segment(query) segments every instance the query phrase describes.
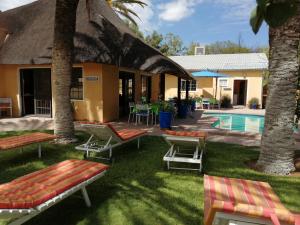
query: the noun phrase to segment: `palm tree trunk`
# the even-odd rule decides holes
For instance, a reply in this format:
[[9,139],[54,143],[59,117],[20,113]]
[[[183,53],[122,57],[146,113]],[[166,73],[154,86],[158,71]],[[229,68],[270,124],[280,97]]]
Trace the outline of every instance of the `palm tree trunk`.
[[54,119],[54,133],[60,137],[60,140],[66,140],[74,138],[74,131],[73,116],[70,99],[70,92],[72,68],[73,61],[74,37],[76,26],[76,12],[79,0],[56,0],[55,26],[54,27],[54,40],[52,56],[53,91]]
[[264,132],[262,138],[260,155],[256,166],[258,170],[271,174],[286,175],[295,170],[294,165],[295,141],[293,137],[293,130],[296,105],[296,96],[298,76],[299,66],[299,58],[298,54],[300,34],[300,1],[298,1],[298,10],[297,15],[291,18],[283,25],[277,28],[270,28],[269,32],[270,46],[270,54],[269,69],[270,73],[269,82],[269,92],[267,101]]

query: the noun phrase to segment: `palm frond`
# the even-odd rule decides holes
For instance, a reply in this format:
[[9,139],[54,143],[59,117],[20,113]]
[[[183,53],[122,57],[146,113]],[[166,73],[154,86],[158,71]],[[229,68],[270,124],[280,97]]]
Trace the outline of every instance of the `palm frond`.
[[124,11],[119,11],[117,10],[116,12],[123,16],[131,22],[136,26],[138,26],[136,22],[133,17],[132,18],[129,14],[122,12]]
[[116,12],[124,17],[137,26],[137,24],[134,18],[132,17],[137,17],[139,20],[140,18],[136,12],[129,8],[128,9],[128,5],[135,4],[136,4],[142,7],[147,6],[147,4],[141,0],[106,0],[106,1]]

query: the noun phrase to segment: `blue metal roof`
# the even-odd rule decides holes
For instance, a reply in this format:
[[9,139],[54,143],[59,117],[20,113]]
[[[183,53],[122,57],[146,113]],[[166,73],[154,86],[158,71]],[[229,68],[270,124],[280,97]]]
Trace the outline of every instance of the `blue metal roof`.
[[207,71],[200,71],[194,72],[191,74],[195,77],[210,77],[214,78],[225,77],[229,77],[228,75],[222,74],[215,72],[209,71],[205,70]]

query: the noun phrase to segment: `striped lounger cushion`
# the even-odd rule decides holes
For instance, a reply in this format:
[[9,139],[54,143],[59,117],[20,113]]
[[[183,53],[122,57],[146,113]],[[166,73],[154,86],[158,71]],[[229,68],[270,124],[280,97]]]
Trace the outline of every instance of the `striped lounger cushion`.
[[166,130],[165,133],[169,135],[178,136],[195,137],[203,138],[206,139],[207,137],[207,133],[202,131],[178,131]]
[[130,141],[128,140],[133,139],[146,134],[148,132],[146,131],[145,131],[137,129],[128,129],[116,130],[111,124],[107,123],[90,122],[80,121],[79,124],[89,124],[100,125],[104,125],[110,128],[121,140],[126,141]]
[[223,212],[237,214],[242,216],[267,219],[272,221],[274,225],[278,225],[282,222],[288,224],[298,224],[296,216],[286,209],[281,202],[268,183],[255,181],[209,176],[205,175],[204,180],[205,197],[204,214],[204,219],[205,225],[211,225],[213,221],[216,212]]
[[67,160],[33,173],[24,176],[2,185],[0,185],[0,209],[24,209],[33,208],[51,199],[85,181],[99,174],[108,169],[108,166],[103,164],[88,161],[78,160]]
[[53,140],[57,137],[54,135],[53,135],[45,133],[41,133],[37,132],[38,133],[24,134],[26,135],[15,136],[3,138],[0,139],[0,150],[7,150],[15,148],[21,147],[32,144],[37,143],[45,142],[48,141]]

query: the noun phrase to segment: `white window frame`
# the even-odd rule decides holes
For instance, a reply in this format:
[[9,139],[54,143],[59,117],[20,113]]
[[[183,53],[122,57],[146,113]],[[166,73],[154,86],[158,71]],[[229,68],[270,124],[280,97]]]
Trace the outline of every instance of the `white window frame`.
[[[219,81],[219,85],[217,86],[224,88],[230,87],[229,86],[229,79],[227,78],[219,78],[218,83]],[[220,85],[223,83],[221,82],[226,82],[226,84],[224,85]]]
[[[195,80],[193,80],[189,82],[196,82],[195,83],[195,90],[191,90],[191,86],[192,88],[191,83],[190,83],[189,88],[189,92],[196,92],[197,90],[197,81]],[[186,85],[186,80],[181,80],[181,92],[185,92],[186,90],[186,86],[184,90],[182,88],[182,82],[185,82]]]

